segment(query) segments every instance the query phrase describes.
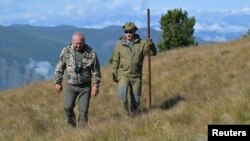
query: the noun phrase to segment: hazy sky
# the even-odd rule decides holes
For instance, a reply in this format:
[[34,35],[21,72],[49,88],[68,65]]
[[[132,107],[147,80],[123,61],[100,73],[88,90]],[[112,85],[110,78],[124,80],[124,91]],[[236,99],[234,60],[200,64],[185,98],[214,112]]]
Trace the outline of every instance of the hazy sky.
[[187,11],[189,15],[187,16],[194,16],[196,20],[195,31],[216,31],[225,33],[228,32],[237,32],[241,33],[250,28],[250,0],[0,0],[0,25],[23,24],[29,24],[39,26],[46,26],[69,25],[80,27],[85,27],[102,28],[111,25],[123,25],[125,22],[132,21],[136,23],[138,27],[145,27],[147,24],[147,19],[146,12],[147,8],[150,8],[151,14],[151,25],[159,29],[159,22],[161,15],[166,13],[169,10],[176,8],[181,8]]
[[204,10],[230,10],[241,9],[245,7],[250,7],[250,0],[148,0],[150,7],[155,8],[172,8],[181,7],[185,9],[189,9]]

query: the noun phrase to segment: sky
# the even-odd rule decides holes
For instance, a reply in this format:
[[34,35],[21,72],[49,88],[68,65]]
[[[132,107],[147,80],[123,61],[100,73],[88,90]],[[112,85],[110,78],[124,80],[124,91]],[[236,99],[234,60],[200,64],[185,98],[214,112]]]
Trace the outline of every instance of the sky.
[[[78,27],[93,28],[103,28],[112,25],[117,25],[121,26],[128,21],[133,21],[139,28],[147,26],[147,9],[150,8],[150,16],[151,26],[156,29],[160,30],[159,22],[162,15],[167,13],[167,11],[176,8],[180,8],[188,12],[188,16],[195,17],[196,22],[195,25],[195,33],[202,33],[202,39],[208,41],[225,41],[229,38],[228,35],[240,35],[247,32],[250,27],[250,0],[0,0],[0,26],[7,26],[15,24],[27,24],[37,26],[55,27],[54,26],[66,25]],[[50,78],[52,67],[50,63],[46,61],[40,61],[30,60],[28,64],[25,67],[26,71],[30,72],[34,72],[45,78]],[[206,34],[202,32],[210,32],[213,34]]]
[[126,22],[131,21],[135,22],[138,27],[147,27],[147,9],[150,8],[151,22],[151,26],[155,26],[155,29],[159,29],[159,23],[161,16],[169,10],[176,8],[180,8],[188,12],[188,16],[194,16],[196,20],[195,31],[215,31],[223,33],[227,33],[231,32],[236,33],[242,33],[247,31],[250,27],[250,0],[0,0],[0,25],[8,26],[14,24],[28,24],[38,26],[50,26],[67,25],[79,27],[96,28],[101,28],[112,25],[122,25]]

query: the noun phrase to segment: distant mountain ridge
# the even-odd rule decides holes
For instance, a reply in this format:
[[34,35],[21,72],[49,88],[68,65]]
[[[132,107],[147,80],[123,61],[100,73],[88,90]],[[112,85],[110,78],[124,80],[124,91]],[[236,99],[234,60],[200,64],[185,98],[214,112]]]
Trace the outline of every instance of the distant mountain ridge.
[[[85,33],[86,43],[96,50],[101,66],[107,64],[111,56],[116,43],[120,37],[124,34],[121,26],[111,25],[107,27],[101,29],[87,28],[81,28],[65,25],[58,26],[54,27],[45,27],[26,25],[21,25],[1,26],[0,24],[0,65],[1,63],[0,72],[0,90],[2,90],[43,79],[51,78],[53,75],[55,66],[58,60],[62,48],[69,44],[71,41],[72,34],[77,31]],[[202,36],[216,37],[219,33],[214,34],[211,32],[200,32],[195,35],[197,35],[196,40],[199,44],[206,43],[210,42],[201,39]],[[156,44],[162,40],[161,31],[157,30],[152,27],[151,30],[151,37]],[[140,28],[137,32],[143,40],[147,37],[147,28]],[[235,38],[240,35],[227,35],[226,38],[231,39]]]
[[[0,90],[18,86],[24,84],[38,80],[48,78],[53,75],[53,72],[62,48],[69,44],[71,41],[72,34],[77,31],[85,33],[86,43],[95,49],[99,58],[101,65],[107,64],[108,60],[111,56],[116,43],[123,34],[123,32],[120,26],[110,26],[102,29],[80,28],[69,26],[64,25],[55,27],[42,27],[27,25],[13,25],[9,26],[0,26],[0,61],[1,65],[0,72]],[[156,43],[160,41],[161,37],[161,32],[153,29],[151,32],[151,37]],[[147,30],[144,28],[137,30],[142,39],[147,37]],[[41,64],[48,64],[49,68],[45,68],[38,65]],[[41,72],[41,67],[43,69]]]

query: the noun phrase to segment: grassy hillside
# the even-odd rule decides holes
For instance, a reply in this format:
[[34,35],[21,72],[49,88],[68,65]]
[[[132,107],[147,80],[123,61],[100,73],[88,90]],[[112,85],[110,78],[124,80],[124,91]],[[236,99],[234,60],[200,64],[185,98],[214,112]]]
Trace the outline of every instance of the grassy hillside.
[[74,141],[76,140],[97,141],[174,141],[178,140],[185,141],[203,141],[207,140],[207,124],[250,124],[250,54],[250,40],[242,40],[232,42],[179,49],[169,51],[152,58],[152,101],[153,107],[150,111],[147,109],[148,105],[147,82],[147,58],[145,58],[144,76],[143,83],[143,94],[141,102],[141,106],[143,113],[137,117],[131,118],[121,116],[121,106],[118,100],[116,83],[113,83],[110,76],[111,68],[109,65],[102,68],[102,73],[103,77],[99,95],[91,98],[89,117],[89,125],[84,129],[71,129],[66,126],[66,121],[63,109],[63,95],[55,93],[54,89],[54,85],[52,81],[45,81],[19,88],[6,91],[0,93],[0,140],[33,141]]

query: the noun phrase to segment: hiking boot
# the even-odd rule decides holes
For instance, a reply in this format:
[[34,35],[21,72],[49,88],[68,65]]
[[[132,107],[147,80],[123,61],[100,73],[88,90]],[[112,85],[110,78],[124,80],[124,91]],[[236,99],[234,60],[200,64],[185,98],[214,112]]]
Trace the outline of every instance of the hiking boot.
[[74,128],[76,127],[76,121],[72,119],[70,120],[68,120],[68,126]]
[[82,129],[86,127],[87,123],[88,122],[82,122],[78,124],[77,128]]

